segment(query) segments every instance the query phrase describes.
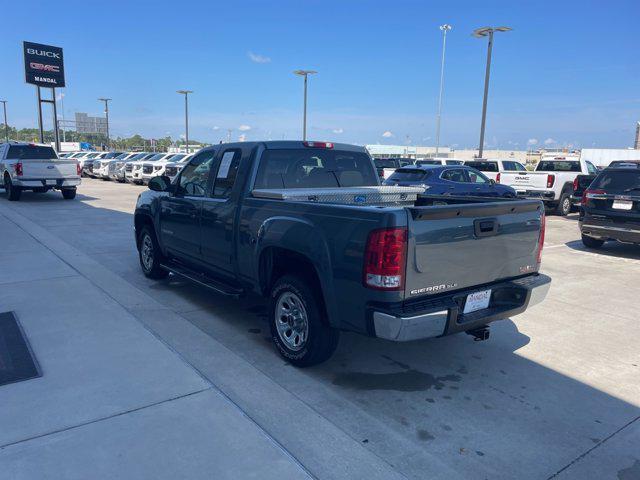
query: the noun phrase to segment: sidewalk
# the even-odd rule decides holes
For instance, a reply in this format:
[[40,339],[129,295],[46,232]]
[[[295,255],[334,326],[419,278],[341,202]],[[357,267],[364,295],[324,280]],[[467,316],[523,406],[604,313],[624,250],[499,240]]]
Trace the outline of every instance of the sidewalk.
[[42,369],[43,377],[0,387],[0,469],[2,478],[23,479],[61,478],[69,479],[128,478],[174,479],[179,478],[310,478],[297,461],[214,386],[154,335],[109,295],[0,212],[1,251],[0,258],[0,311],[15,311]]

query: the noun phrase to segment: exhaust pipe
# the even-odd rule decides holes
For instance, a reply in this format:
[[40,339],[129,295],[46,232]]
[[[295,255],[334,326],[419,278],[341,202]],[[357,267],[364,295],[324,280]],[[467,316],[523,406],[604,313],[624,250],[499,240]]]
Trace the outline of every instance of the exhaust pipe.
[[487,325],[482,326],[471,330],[466,331],[465,333],[474,337],[474,341],[483,341],[489,339],[490,335],[490,331]]

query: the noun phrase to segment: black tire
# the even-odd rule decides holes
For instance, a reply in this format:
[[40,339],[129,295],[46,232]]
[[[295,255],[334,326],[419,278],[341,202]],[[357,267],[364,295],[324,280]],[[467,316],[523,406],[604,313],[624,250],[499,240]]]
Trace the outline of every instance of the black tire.
[[560,216],[567,216],[571,211],[572,205],[570,195],[566,193],[561,195],[560,200],[556,208],[555,213]]
[[[322,302],[316,288],[311,287],[312,283],[300,276],[287,274],[279,278],[272,287],[270,297],[270,309],[269,320],[272,339],[278,351],[283,358],[295,366],[300,367],[307,367],[319,364],[329,359],[337,347],[339,339],[339,331],[329,326],[327,321]],[[303,305],[303,314],[306,313],[307,324],[306,337],[295,349],[282,337],[292,339],[296,334],[291,327],[291,333],[288,337],[285,331],[279,332],[278,325],[283,329],[287,329],[287,324],[291,325],[294,320],[290,319],[287,322],[279,312],[281,299],[285,304],[288,300],[287,295],[293,295]],[[294,304],[291,311],[295,313]]]
[[600,239],[593,238],[583,234],[581,237],[583,245],[589,248],[597,249],[602,247],[605,241]]
[[[165,279],[169,274],[167,270],[161,267],[162,260],[164,260],[154,231],[152,227],[145,225],[141,229],[138,235],[138,240],[137,244],[138,248],[140,265],[145,276],[154,279]],[[145,249],[150,248],[150,251]]]
[[5,192],[9,201],[19,201],[22,191],[20,187],[13,186],[10,176],[7,173],[4,177],[4,186]]
[[77,192],[76,188],[66,188],[61,190],[63,198],[67,200],[71,200],[75,198]]

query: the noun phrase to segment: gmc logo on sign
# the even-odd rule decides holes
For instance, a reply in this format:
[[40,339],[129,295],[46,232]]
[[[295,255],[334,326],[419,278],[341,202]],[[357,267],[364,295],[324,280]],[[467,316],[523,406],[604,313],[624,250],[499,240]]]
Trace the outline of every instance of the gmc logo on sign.
[[60,72],[60,70],[58,66],[44,64],[31,62],[29,67],[35,70],[39,70],[58,73]]

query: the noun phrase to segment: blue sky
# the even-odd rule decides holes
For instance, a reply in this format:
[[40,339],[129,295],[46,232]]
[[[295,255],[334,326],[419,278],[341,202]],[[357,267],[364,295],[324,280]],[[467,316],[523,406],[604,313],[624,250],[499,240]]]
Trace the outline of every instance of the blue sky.
[[217,143],[232,128],[232,139],[300,138],[301,134],[302,80],[290,72],[301,67],[320,71],[309,83],[309,138],[359,143],[434,144],[442,36],[438,26],[444,22],[454,25],[448,36],[441,143],[459,148],[477,146],[481,111],[486,41],[471,37],[472,29],[487,25],[509,25],[515,30],[495,36],[486,136],[486,146],[525,149],[528,145],[622,147],[631,146],[636,121],[640,120],[640,54],[637,29],[640,7],[639,0],[526,2],[468,1],[266,1],[94,2],[57,1],[55,7],[45,1],[6,4],[0,54],[0,97],[8,100],[9,123],[23,127],[36,125],[35,87],[24,84],[21,42],[25,40],[64,47],[67,84],[64,103],[67,120],[77,111],[103,114],[97,97],[111,96],[111,130],[114,135],[180,136],[184,130],[182,97],[174,91],[183,88],[195,90],[190,102],[190,137]]

